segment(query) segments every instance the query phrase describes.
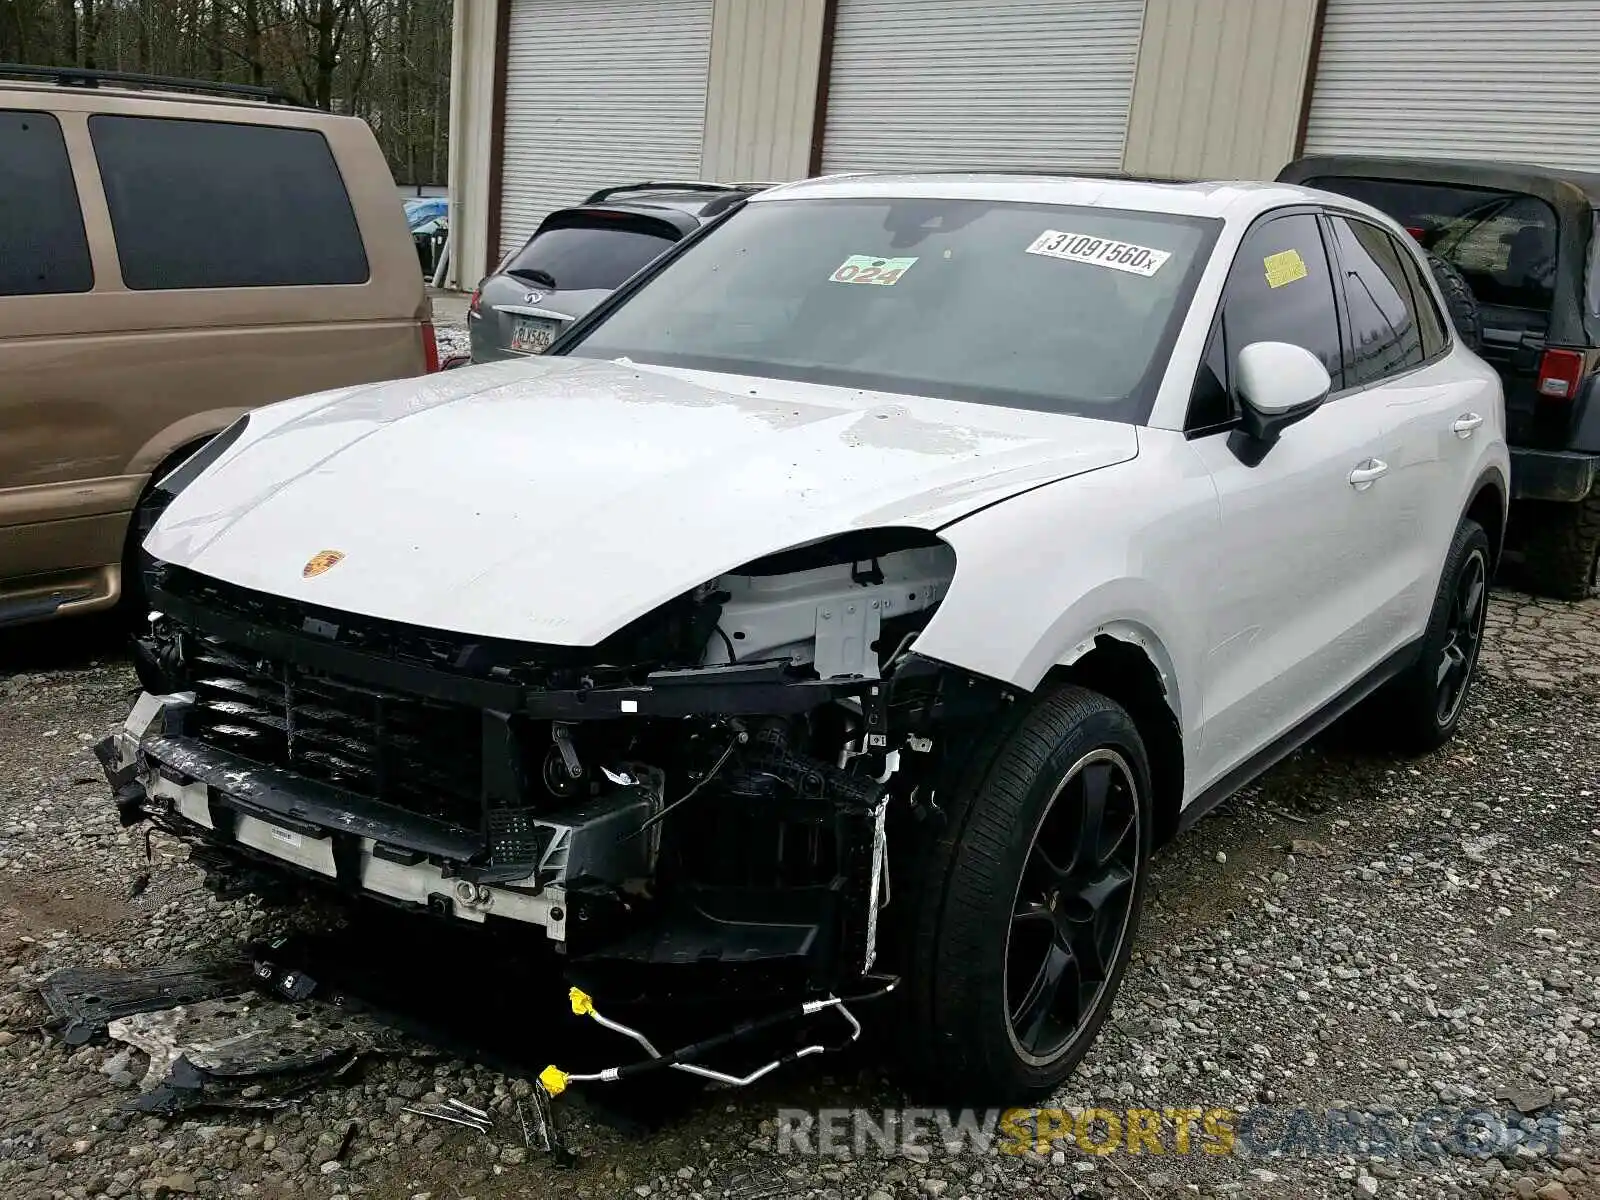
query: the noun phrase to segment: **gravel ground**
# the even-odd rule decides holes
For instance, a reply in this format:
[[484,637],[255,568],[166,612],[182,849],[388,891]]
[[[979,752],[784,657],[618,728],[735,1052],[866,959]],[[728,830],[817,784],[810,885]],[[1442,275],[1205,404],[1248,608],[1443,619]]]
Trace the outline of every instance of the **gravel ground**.
[[[1600,1053],[1593,1030],[1600,1007],[1600,874],[1595,846],[1600,768],[1600,602],[1567,607],[1500,592],[1492,610],[1492,641],[1459,739],[1440,753],[1416,762],[1369,756],[1327,740],[1294,757],[1159,857],[1141,942],[1111,1025],[1059,1100],[1063,1106],[1262,1109],[1230,1154],[1168,1153],[1085,1155],[1070,1137],[1027,1155],[872,1150],[847,1160],[776,1154],[778,1109],[881,1108],[900,1101],[870,1056],[784,1073],[754,1091],[681,1097],[647,1130],[577,1104],[566,1115],[579,1167],[566,1171],[524,1150],[514,1106],[527,1080],[460,1061],[419,1056],[385,1060],[283,1114],[234,1113],[168,1121],[122,1113],[140,1067],[106,1043],[70,1052],[38,1032],[37,980],[62,965],[154,965],[182,954],[219,952],[308,916],[212,899],[175,845],[156,835],[147,865],[142,836],[117,827],[89,746],[123,717],[135,684],[106,629],[62,625],[0,640],[0,861],[0,1190],[11,1197],[210,1195],[415,1197],[800,1196],[857,1197],[1128,1196],[1600,1196]],[[1509,1112],[1502,1093],[1562,1115],[1560,1148],[1549,1150],[1534,1123],[1497,1155],[1267,1152],[1294,1108],[1344,1110],[1406,1125],[1430,1110]],[[405,1115],[404,1104],[438,1091],[494,1110],[497,1129],[487,1136]],[[343,1163],[334,1158],[351,1120],[359,1127]]]
[[436,337],[441,359],[457,353],[470,353],[470,341],[466,329],[466,309],[469,297],[463,293],[443,291],[430,286],[428,290],[433,312]]
[[452,327],[441,327],[436,330],[436,339],[441,360],[455,354],[471,353],[470,340],[464,330]]

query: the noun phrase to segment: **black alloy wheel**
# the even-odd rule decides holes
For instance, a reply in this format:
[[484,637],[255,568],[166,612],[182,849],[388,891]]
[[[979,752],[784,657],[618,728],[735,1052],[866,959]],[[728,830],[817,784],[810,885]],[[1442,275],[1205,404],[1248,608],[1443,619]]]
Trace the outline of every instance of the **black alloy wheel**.
[[1036,828],[1013,906],[1005,960],[1005,998],[1010,1037],[1019,1056],[1034,1066],[1048,1064],[1081,1033],[1091,1013],[1097,1012],[1128,932],[1138,865],[1140,808],[1133,771],[1116,749],[1100,748],[1081,758],[1059,784]]
[[1488,608],[1492,559],[1489,538],[1477,521],[1462,519],[1455,532],[1436,588],[1427,626],[1416,647],[1414,658],[1404,669],[1364,703],[1355,723],[1375,744],[1409,753],[1422,753],[1438,748],[1452,737],[1461,720],[1483,642]]
[[1436,720],[1440,727],[1449,727],[1456,718],[1465,699],[1471,674],[1478,658],[1487,611],[1488,566],[1486,553],[1475,546],[1469,553],[1457,576],[1445,626],[1445,640],[1440,652],[1436,668]]

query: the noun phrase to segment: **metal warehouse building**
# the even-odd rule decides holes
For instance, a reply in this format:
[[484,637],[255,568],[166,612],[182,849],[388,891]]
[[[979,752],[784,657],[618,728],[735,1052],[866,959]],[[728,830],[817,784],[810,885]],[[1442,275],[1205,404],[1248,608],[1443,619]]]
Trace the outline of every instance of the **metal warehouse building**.
[[1600,171],[1600,0],[458,0],[455,9],[450,176],[456,243],[453,283],[467,288],[550,210],[605,184],[650,178],[774,181],[839,170],[1004,167],[1115,171],[1166,176],[1269,177],[1298,153],[1353,151],[1513,158]]

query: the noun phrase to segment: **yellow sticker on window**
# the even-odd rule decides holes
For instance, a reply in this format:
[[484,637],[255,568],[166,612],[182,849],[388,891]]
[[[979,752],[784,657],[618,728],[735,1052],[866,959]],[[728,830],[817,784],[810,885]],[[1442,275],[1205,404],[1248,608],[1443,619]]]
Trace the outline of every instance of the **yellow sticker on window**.
[[1297,250],[1289,249],[1284,251],[1267,256],[1263,259],[1266,280],[1270,288],[1277,288],[1289,283],[1305,278],[1309,272],[1303,259]]

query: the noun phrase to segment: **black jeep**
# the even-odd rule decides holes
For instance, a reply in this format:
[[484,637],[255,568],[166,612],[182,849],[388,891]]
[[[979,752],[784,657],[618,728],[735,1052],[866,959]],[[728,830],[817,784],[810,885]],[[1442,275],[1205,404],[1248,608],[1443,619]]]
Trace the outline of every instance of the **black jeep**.
[[1523,553],[1529,580],[1542,592],[1572,600],[1595,594],[1600,575],[1600,280],[1600,175],[1514,163],[1351,156],[1303,157],[1280,171],[1279,180],[1328,190],[1371,204],[1395,218],[1446,268],[1436,270],[1462,337],[1498,370],[1504,382],[1508,439],[1511,445],[1513,505],[1507,539]]

